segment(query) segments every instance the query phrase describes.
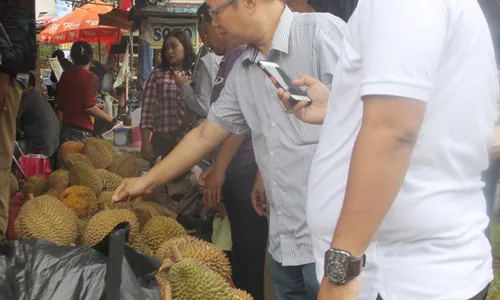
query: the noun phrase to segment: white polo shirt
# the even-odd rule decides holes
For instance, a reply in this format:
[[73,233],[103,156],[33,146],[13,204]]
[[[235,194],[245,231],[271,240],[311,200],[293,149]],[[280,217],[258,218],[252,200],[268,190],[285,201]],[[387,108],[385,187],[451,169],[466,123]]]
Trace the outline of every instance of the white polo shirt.
[[493,278],[490,245],[484,234],[488,221],[485,201],[482,191],[481,172],[488,167],[488,153],[492,145],[498,93],[498,82],[492,42],[485,18],[476,0],[360,0],[357,8],[349,21],[341,58],[336,72],[320,142],[313,163],[309,181],[307,211],[308,225],[312,233],[318,279],[322,279],[324,254],[329,247],[344,198],[352,149],[361,123],[363,104],[361,98],[367,95],[390,95],[416,99],[427,104],[426,114],[408,172],[400,191],[367,252],[367,265],[362,274],[362,292],[359,299],[374,300],[378,293],[386,300],[462,300],[471,298],[482,290]]

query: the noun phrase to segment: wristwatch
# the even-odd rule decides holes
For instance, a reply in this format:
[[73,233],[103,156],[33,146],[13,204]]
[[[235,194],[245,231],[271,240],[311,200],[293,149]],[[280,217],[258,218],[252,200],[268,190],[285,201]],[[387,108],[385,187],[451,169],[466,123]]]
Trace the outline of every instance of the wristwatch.
[[364,255],[360,258],[354,257],[350,252],[340,249],[332,248],[325,252],[325,260],[324,269],[325,277],[332,283],[336,285],[342,285],[346,283],[360,275],[362,269],[366,263],[366,256]]

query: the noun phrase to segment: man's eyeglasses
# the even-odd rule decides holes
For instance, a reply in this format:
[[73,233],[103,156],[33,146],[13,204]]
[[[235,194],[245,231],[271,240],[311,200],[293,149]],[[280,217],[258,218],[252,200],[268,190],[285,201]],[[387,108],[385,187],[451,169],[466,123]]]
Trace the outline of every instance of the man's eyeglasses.
[[213,20],[223,9],[232,4],[237,0],[226,0],[226,1],[213,9],[208,8],[207,10],[209,17]]

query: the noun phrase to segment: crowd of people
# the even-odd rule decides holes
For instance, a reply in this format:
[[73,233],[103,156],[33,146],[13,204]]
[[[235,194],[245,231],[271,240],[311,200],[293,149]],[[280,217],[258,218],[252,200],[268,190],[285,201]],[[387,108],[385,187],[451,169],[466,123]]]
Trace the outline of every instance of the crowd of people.
[[86,137],[94,136],[99,132],[112,127],[114,118],[103,111],[103,105],[98,103],[98,95],[102,88],[103,77],[108,74],[116,76],[116,63],[110,63],[110,70],[94,59],[92,46],[88,43],[83,41],[79,41],[73,44],[70,54],[71,60],[67,59],[62,50],[53,51],[52,58],[57,58],[64,71],[58,79],[53,70],[49,79],[54,83],[50,90],[54,101],[47,101],[49,97],[47,86],[40,82],[40,91],[36,89],[37,81],[33,72],[28,72],[27,81],[22,82],[27,86],[23,91],[18,111],[16,124],[17,134],[17,140],[23,153],[35,154],[42,154],[52,159],[53,167],[57,167],[57,150],[62,143],[71,140],[82,140]]
[[[489,222],[481,175],[488,167],[493,140],[499,96],[497,67],[492,40],[486,19],[477,1],[467,0],[361,0],[348,21],[329,13],[319,13],[308,1],[250,0],[207,0],[198,10],[198,31],[209,52],[198,59],[188,35],[176,29],[164,38],[160,60],[146,83],[141,115],[142,156],[154,167],[142,177],[125,179],[114,195],[114,201],[124,201],[151,193],[167,183],[177,180],[202,161],[211,162],[200,176],[205,207],[218,213],[219,221],[229,220],[232,240],[231,257],[234,285],[252,294],[257,300],[264,299],[264,270],[267,257],[275,299],[364,300],[403,299],[444,299],[485,300],[493,276],[491,247],[485,232]],[[87,135],[94,129],[89,116],[109,122],[111,118],[103,114],[95,100],[95,75],[89,71],[93,56],[90,45],[80,42],[73,45],[71,55],[74,66],[63,74],[57,86],[57,120],[62,124],[60,136]],[[33,65],[4,62],[0,68],[0,162],[2,187],[13,147],[12,133],[21,96],[20,83]],[[276,63],[293,79],[296,87],[305,87],[310,101],[294,101],[289,92],[274,84],[258,64],[261,60]],[[1,194],[0,201],[0,237],[6,228],[8,200]],[[64,100],[79,94],[77,106]],[[21,101],[20,113],[28,114]],[[26,97],[33,98],[28,84]]]
[[[485,299],[489,284],[493,278],[491,248],[485,233],[488,221],[480,174],[487,168],[497,114],[498,80],[492,40],[484,15],[476,1],[360,1],[348,23],[331,14],[309,13],[315,9],[299,1],[282,2],[275,0],[208,0],[200,9],[200,34],[215,55],[223,55],[214,81],[212,57],[200,61],[199,78],[192,79],[192,70],[185,67],[181,58],[190,58],[191,48],[182,43],[183,37],[168,36],[162,51],[163,57],[175,63],[173,68],[161,70],[164,90],[146,87],[146,96],[154,106],[143,112],[143,142],[156,130],[174,133],[187,124],[184,118],[190,109],[206,120],[177,143],[178,138],[161,152],[169,154],[144,176],[126,180],[115,193],[115,202],[137,197],[175,178],[208,156],[215,160],[205,173],[204,196],[207,205],[224,203],[231,223],[233,252],[237,258],[234,283],[262,299],[261,277],[265,256],[266,225],[261,217],[269,216],[269,264],[275,299]],[[261,59],[277,63],[300,86],[306,86],[310,101],[291,105],[289,94],[275,86],[257,64]],[[163,96],[175,110],[167,111],[155,99]],[[194,104],[186,99],[194,94],[200,96]],[[154,147],[146,144],[142,153],[149,154]],[[246,268],[245,277],[238,278],[239,268]]]

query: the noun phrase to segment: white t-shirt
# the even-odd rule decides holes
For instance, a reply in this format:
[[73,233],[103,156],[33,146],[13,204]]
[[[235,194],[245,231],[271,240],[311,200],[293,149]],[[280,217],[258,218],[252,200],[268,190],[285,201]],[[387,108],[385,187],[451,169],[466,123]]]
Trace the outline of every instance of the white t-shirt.
[[483,232],[488,223],[485,200],[482,191],[481,172],[488,166],[488,153],[493,141],[498,85],[493,47],[486,21],[476,0],[360,0],[357,8],[349,22],[341,57],[333,85],[321,138],[312,166],[308,191],[307,216],[313,240],[318,279],[322,279],[324,254],[330,244],[343,201],[353,145],[361,125],[362,111],[362,97],[368,95],[389,95],[417,99],[427,103],[427,110],[407,175],[398,195],[384,220],[367,252],[367,265],[362,274],[362,292],[359,299],[374,300],[379,292],[384,300],[454,300],[469,299],[481,291],[493,279],[490,246]]

